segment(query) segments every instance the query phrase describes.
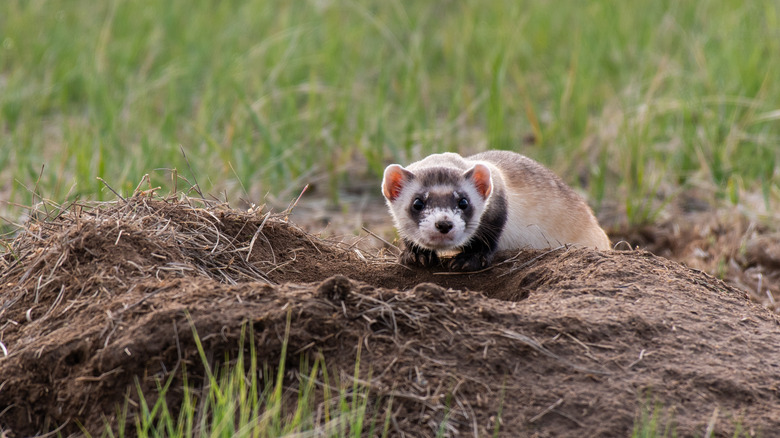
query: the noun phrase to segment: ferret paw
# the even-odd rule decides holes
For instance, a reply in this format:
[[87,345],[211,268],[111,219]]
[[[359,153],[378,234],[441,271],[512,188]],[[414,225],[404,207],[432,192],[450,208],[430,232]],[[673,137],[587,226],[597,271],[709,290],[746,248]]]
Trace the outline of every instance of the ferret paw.
[[429,267],[439,265],[440,261],[435,251],[423,250],[414,251],[414,250],[405,249],[399,257],[399,262],[404,265],[408,266]]
[[453,258],[449,263],[449,267],[451,271],[475,271],[489,267],[492,257],[488,255],[480,253],[473,253],[469,254],[465,253],[460,253]]

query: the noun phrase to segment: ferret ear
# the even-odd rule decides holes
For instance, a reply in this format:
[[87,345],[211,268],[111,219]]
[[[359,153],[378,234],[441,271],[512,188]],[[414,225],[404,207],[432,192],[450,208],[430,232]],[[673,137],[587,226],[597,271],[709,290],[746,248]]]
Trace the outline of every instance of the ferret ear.
[[485,165],[479,163],[464,173],[464,179],[472,181],[479,194],[486,200],[492,191],[492,185],[491,170]]
[[397,164],[392,164],[385,168],[382,186],[383,195],[390,201],[394,201],[400,194],[405,184],[414,178],[414,174]]

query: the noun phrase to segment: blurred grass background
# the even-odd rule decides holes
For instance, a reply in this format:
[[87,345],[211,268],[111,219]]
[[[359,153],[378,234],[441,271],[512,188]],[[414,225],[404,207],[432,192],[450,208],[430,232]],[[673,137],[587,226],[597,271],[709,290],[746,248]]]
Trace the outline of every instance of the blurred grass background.
[[75,199],[113,199],[96,176],[128,195],[147,172],[155,185],[170,187],[170,168],[193,180],[179,148],[183,148],[203,192],[261,203],[267,193],[288,200],[309,182],[336,203],[345,189],[377,189],[383,167],[392,162],[406,163],[436,151],[450,150],[470,153],[489,148],[513,149],[547,164],[572,185],[582,188],[597,211],[606,201],[617,205],[624,223],[651,222],[669,197],[689,187],[703,187],[723,202],[740,204],[746,193],[758,198],[762,209],[771,212],[780,196],[780,8],[776,0],[641,1],[405,1],[129,0],[5,0],[0,3],[0,199],[6,220],[17,221],[21,213],[11,204],[32,205],[34,191],[57,202]]

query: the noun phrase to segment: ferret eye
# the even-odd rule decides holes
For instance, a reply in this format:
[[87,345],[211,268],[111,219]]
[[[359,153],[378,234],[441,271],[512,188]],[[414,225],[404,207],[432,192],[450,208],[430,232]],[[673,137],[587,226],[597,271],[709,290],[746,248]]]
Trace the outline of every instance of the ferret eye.
[[458,208],[462,210],[464,210],[468,208],[469,206],[469,201],[465,198],[461,198],[458,202]]
[[413,200],[412,208],[417,211],[421,211],[424,207],[425,204],[424,203],[420,198],[415,198],[414,202]]

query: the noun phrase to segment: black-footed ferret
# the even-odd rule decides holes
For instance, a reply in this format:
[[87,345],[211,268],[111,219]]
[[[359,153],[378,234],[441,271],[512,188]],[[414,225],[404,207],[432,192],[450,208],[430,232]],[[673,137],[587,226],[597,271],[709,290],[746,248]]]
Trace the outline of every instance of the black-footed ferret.
[[399,261],[407,265],[429,266],[439,264],[438,251],[460,251],[448,262],[451,270],[476,271],[489,265],[496,251],[527,248],[543,249],[568,244],[606,250],[610,249],[610,242],[586,202],[551,171],[528,157],[510,151],[488,151],[465,158],[455,153],[434,154],[405,167],[393,163],[385,169],[382,190],[396,227],[405,246]]

